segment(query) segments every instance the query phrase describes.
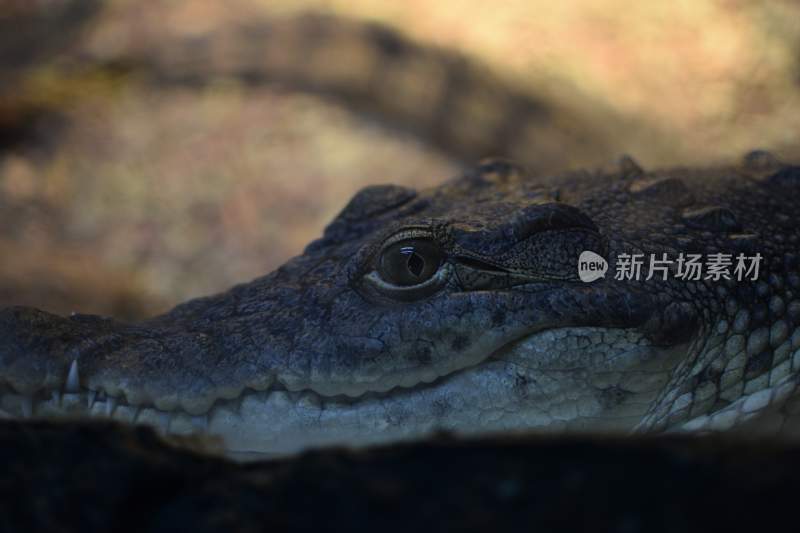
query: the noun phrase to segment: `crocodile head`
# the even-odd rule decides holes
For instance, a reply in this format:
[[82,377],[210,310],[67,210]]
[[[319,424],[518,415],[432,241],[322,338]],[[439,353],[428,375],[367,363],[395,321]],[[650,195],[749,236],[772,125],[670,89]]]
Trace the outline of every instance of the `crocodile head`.
[[[798,172],[757,154],[749,158],[749,167],[697,171],[677,170],[645,174],[630,159],[614,170],[532,179],[502,160],[490,162],[444,185],[419,192],[399,186],[375,186],[360,190],[315,243],[273,273],[218,295],[188,301],[164,315],[134,325],[85,314],[65,318],[18,306],[0,311],[0,408],[12,416],[98,415],[157,426],[171,433],[205,432],[222,438],[228,451],[284,452],[327,443],[363,443],[416,436],[439,428],[467,432],[538,428],[544,430],[658,430],[687,424],[713,426],[747,417],[742,403],[765,390],[771,395],[760,407],[790,391],[800,315],[796,257],[788,251],[797,247],[797,213],[783,191],[798,181]],[[742,252],[757,250],[765,259],[759,281],[647,278],[647,263],[639,280],[615,277],[621,254]],[[578,261],[586,250],[609,260],[607,275],[590,282],[579,280]]]

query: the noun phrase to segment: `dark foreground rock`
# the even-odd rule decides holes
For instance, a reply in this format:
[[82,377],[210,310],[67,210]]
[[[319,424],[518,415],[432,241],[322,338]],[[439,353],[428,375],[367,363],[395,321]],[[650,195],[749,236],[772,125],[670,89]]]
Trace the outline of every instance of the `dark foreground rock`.
[[172,447],[146,428],[129,428],[110,423],[7,422],[0,423],[0,451],[3,463],[0,479],[0,528],[3,532],[72,531],[222,532],[281,531],[288,530],[406,532],[422,529],[441,531],[614,531],[619,532],[772,531],[797,521],[797,496],[800,492],[800,448],[772,443],[734,443],[715,438],[666,437],[623,440],[596,438],[507,438],[464,440],[443,437],[420,443],[377,448],[358,452],[336,449],[310,452],[291,459],[242,464]]

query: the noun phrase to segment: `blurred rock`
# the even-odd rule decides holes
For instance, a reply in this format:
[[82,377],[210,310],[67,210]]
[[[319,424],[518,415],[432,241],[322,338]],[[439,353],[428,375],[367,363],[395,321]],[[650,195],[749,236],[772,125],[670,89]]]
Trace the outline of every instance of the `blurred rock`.
[[0,93],[8,89],[17,81],[18,77],[34,66],[46,61],[64,51],[80,34],[102,3],[97,0],[0,0]]
[[[117,1],[104,3],[96,14],[85,15],[87,34],[60,28],[41,42],[24,38],[30,31],[0,31],[0,40],[24,51],[0,69],[29,64],[24,87],[0,97],[0,153],[32,169],[28,183],[10,182],[0,169],[0,191],[14,190],[14,200],[0,198],[0,229],[13,246],[0,251],[6,256],[31,247],[31,234],[41,248],[76,250],[103,272],[135,272],[148,294],[156,296],[155,308],[218,291],[273,270],[311,241],[360,186],[382,182],[418,187],[439,183],[456,173],[454,161],[409,135],[403,135],[376,118],[276,84],[239,83],[225,76],[229,63],[215,63],[220,78],[194,87],[148,85],[123,67],[85,68],[79,62],[67,65],[60,51],[102,52],[114,58],[157,49],[166,65],[174,45],[213,34],[238,44],[245,36],[230,29],[261,20],[291,20],[298,10],[324,12],[349,21],[342,28],[375,21],[395,29],[379,35],[389,51],[396,47],[391,35],[401,35],[424,48],[453,50],[441,55],[488,65],[494,73],[541,98],[544,91],[572,110],[559,125],[580,137],[587,119],[602,123],[604,134],[587,136],[587,153],[614,161],[621,151],[633,154],[646,168],[671,164],[705,165],[736,160],[749,148],[767,148],[786,160],[796,159],[800,136],[800,96],[795,79],[800,6],[797,2],[747,3],[712,0],[656,6],[614,0],[570,2],[556,7],[542,1],[518,0],[499,6],[478,2],[438,2],[420,6],[382,1],[202,0]],[[570,149],[563,137],[540,135],[530,142],[520,135],[516,152],[538,163],[540,153],[554,154],[547,167],[581,161],[580,148]],[[89,311],[80,297],[69,304],[68,292],[40,290],[9,277],[0,287],[41,308]],[[59,7],[87,3],[64,0],[0,0],[0,18],[24,28],[23,17],[56,16]],[[389,101],[420,113],[415,96],[392,97],[409,77],[424,87],[426,68],[383,72]],[[470,117],[491,111],[491,106],[476,105],[475,114],[461,113],[465,133],[486,136]],[[301,41],[295,48],[283,46],[287,57],[304,66]],[[324,53],[315,55],[316,66],[357,65],[357,61],[327,61]],[[75,295],[91,292],[72,278],[55,284],[76,286]],[[603,121],[610,111],[633,118],[630,122]],[[330,50],[340,58],[350,52],[347,46]],[[31,24],[40,32],[55,20]],[[467,102],[493,101],[468,94]],[[323,68],[306,74],[331,75]]]

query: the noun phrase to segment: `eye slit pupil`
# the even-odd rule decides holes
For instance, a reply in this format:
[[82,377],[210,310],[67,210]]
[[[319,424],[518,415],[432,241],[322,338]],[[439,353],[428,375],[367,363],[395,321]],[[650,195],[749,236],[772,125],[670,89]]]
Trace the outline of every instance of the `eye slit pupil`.
[[377,268],[380,278],[393,285],[408,287],[421,284],[431,279],[436,273],[443,262],[444,256],[441,249],[437,243],[431,240],[423,239],[408,239],[387,246],[381,253],[378,261]]
[[407,261],[407,266],[411,274],[418,278],[422,275],[425,267],[425,261],[418,253],[414,252],[415,253],[410,254]]

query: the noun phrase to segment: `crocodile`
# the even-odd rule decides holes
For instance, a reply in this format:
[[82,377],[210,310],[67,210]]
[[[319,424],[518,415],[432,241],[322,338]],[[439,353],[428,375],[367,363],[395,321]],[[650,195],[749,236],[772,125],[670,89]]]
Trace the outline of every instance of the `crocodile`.
[[[790,437],[795,434],[800,360],[800,271],[798,267],[800,166],[785,164],[767,152],[755,151],[729,167],[644,169],[628,156],[609,168],[534,176],[507,160],[489,160],[439,186],[422,190],[392,185],[373,185],[358,192],[315,242],[272,273],[216,295],[191,300],[162,315],[137,323],[81,314],[63,317],[31,308],[13,307],[0,310],[0,408],[10,417],[104,417],[153,426],[170,435],[203,434],[219,440],[228,453],[284,453],[333,443],[362,444],[413,438],[441,429],[467,434],[500,431],[583,432],[737,431]],[[761,257],[760,270],[741,280],[730,275],[679,278],[673,265],[661,276],[619,276],[624,257],[686,253]],[[578,263],[586,251],[607,261],[607,272],[591,281],[582,279]]]

